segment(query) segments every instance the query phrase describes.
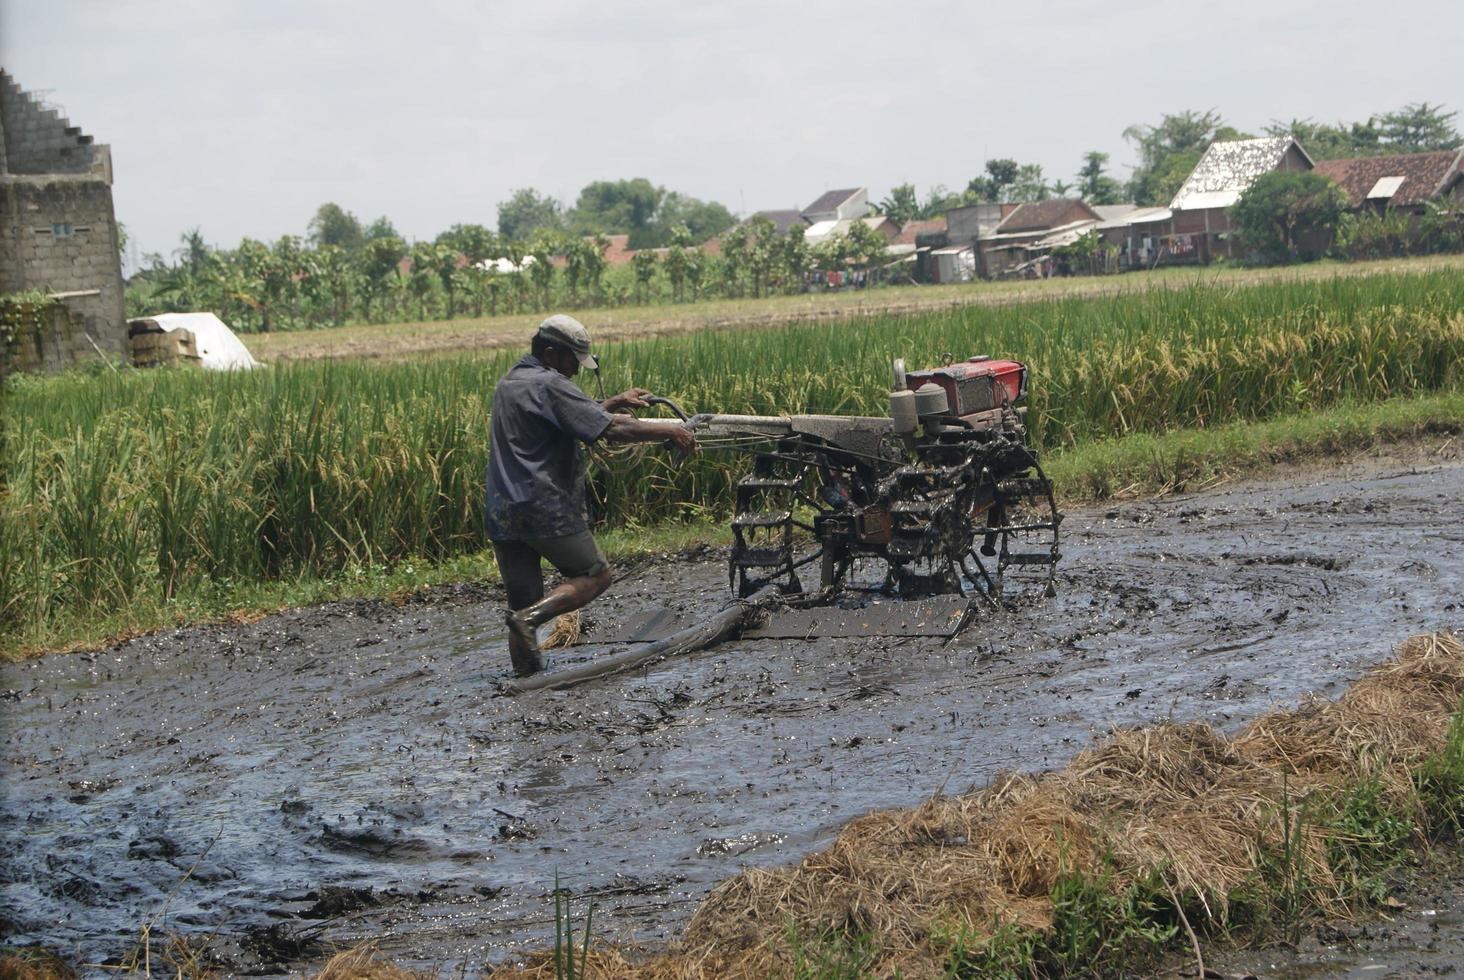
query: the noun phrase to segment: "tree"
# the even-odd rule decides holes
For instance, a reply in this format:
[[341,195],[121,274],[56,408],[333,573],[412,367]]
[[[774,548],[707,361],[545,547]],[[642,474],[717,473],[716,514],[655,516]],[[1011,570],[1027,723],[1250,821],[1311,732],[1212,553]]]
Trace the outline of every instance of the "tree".
[[367,240],[382,239],[401,239],[402,237],[395,228],[392,222],[385,216],[380,216],[371,223],[365,230],[364,235]]
[[1389,152],[1402,153],[1458,149],[1464,140],[1451,121],[1457,116],[1457,112],[1444,112],[1442,107],[1423,102],[1406,104],[1402,109],[1381,115],[1378,120],[1380,135]]
[[973,195],[971,201],[963,193],[950,191],[943,185],[933,185],[929,190],[920,210],[918,217],[923,218],[932,218],[949,210],[980,199],[980,197]]
[[780,247],[777,238],[776,227],[771,220],[762,215],[756,215],[746,223],[748,234],[748,265],[752,273],[754,297],[767,295],[774,269],[778,263]]
[[390,292],[392,279],[396,273],[400,262],[406,253],[405,242],[394,236],[370,236],[366,242],[361,255],[360,264],[366,295],[366,318],[371,319],[373,301],[377,303],[376,312],[378,318],[384,318],[384,311],[379,306]]
[[528,246],[527,253],[534,261],[528,265],[529,277],[538,293],[541,310],[547,311],[551,302],[551,291],[554,273],[553,257],[563,251],[563,241],[561,236],[554,232],[546,229],[541,229]]
[[1453,122],[1457,112],[1445,112],[1443,107],[1424,102],[1407,105],[1398,110],[1369,118],[1364,122],[1325,124],[1308,119],[1294,119],[1289,123],[1274,122],[1266,128],[1269,135],[1294,137],[1315,160],[1456,149],[1464,143]]
[[1301,144],[1313,161],[1374,155],[1381,151],[1379,132],[1375,120],[1370,119],[1365,123],[1338,123],[1334,125],[1317,123],[1309,119],[1294,119],[1289,123],[1274,122],[1266,128],[1267,134],[1273,136],[1289,136]]
[[363,228],[356,216],[334,203],[325,203],[319,207],[307,226],[309,239],[314,246],[333,245],[351,251],[358,249],[364,240]]
[[499,241],[494,232],[480,224],[454,224],[451,228],[439,234],[435,240],[437,244],[442,245],[462,255],[471,264],[477,264],[485,259],[498,257],[500,248]]
[[532,188],[521,188],[513,192],[509,200],[498,204],[498,228],[500,236],[509,240],[523,242],[529,241],[536,232],[544,231],[551,232],[560,230],[563,225],[560,203],[551,196],[541,195]]
[[196,278],[202,274],[210,264],[213,256],[212,250],[203,237],[200,228],[196,227],[180,236],[180,248],[173,253],[188,274]]
[[1061,179],[1054,179],[1049,188],[1051,196],[1057,198],[1065,198],[1074,187]]
[[878,213],[888,216],[898,224],[903,225],[922,216],[920,203],[917,197],[914,185],[909,182],[895,186],[886,197],[875,206],[874,210]]
[[796,223],[790,227],[781,240],[781,264],[785,290],[791,292],[802,288],[805,274],[810,261],[809,248],[805,239],[806,226],[800,223]]
[[[748,224],[740,224],[728,231],[722,239],[724,290],[727,296],[741,298],[743,291],[744,274],[748,264],[749,228]],[[668,252],[668,278],[670,272]]]
[[863,221],[855,221],[849,227],[844,245],[845,253],[854,263],[868,267],[875,264],[884,257],[888,249],[889,243],[885,236]]
[[1050,197],[1050,192],[1045,180],[1042,167],[1037,164],[1025,164],[1020,166],[1012,183],[1006,199],[1015,202],[1032,202],[1045,200]]
[[693,197],[671,191],[665,193],[660,202],[653,225],[653,244],[659,246],[667,244],[671,238],[671,229],[683,224],[688,230],[694,242],[701,243],[733,226],[737,221],[725,206],[716,202],[705,202]]
[[628,180],[596,181],[584,186],[575,204],[566,217],[566,225],[571,232],[578,235],[600,233],[629,235],[631,248],[640,248],[652,244],[654,236],[652,224],[665,192],[643,177]]
[[685,286],[688,278],[690,260],[688,254],[691,238],[689,230],[679,225],[673,232],[672,240],[668,248],[664,262],[666,274],[672,288],[672,297],[674,302],[681,302],[684,297]]
[[650,285],[654,277],[659,263],[656,252],[652,250],[641,250],[634,253],[632,263],[636,286],[638,302],[643,303],[649,302]]
[[1203,113],[1187,110],[1178,114],[1165,115],[1158,125],[1132,125],[1125,130],[1123,136],[1138,147],[1141,160],[1129,184],[1130,197],[1138,204],[1148,206],[1167,204],[1213,141],[1247,138],[1245,134],[1225,125],[1217,111],[1212,109]]
[[1076,175],[1078,191],[1081,198],[1091,204],[1110,204],[1119,203],[1121,191],[1118,181],[1106,175],[1104,170],[1110,155],[1094,150],[1087,153],[1084,158],[1084,165]]
[[1272,171],[1256,179],[1230,210],[1246,243],[1268,262],[1285,262],[1318,258],[1330,245],[1340,218],[1347,208],[1347,197],[1336,183],[1317,173]]
[[1005,189],[1017,181],[1020,167],[1015,160],[1008,158],[986,160],[985,174],[973,178],[968,184],[967,192],[977,199],[989,202],[1001,201]]

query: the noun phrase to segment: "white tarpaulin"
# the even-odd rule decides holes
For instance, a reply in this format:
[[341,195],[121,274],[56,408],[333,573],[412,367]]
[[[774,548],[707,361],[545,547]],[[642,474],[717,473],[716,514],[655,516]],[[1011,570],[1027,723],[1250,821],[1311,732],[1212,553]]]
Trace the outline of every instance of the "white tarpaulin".
[[214,314],[210,312],[160,314],[130,321],[150,324],[168,332],[181,329],[190,331],[194,336],[201,366],[216,370],[229,370],[250,369],[260,366],[234,332]]

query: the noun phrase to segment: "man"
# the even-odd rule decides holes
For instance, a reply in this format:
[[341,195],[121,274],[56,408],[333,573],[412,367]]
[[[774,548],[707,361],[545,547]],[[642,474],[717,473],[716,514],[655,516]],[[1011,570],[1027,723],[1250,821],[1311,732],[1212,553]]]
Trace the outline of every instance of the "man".
[[[515,364],[499,381],[493,396],[490,453],[486,482],[486,524],[508,596],[509,653],[515,673],[522,677],[543,669],[535,629],[557,616],[582,607],[602,593],[610,583],[609,565],[589,531],[585,502],[585,457],[579,443],[668,441],[687,455],[697,449],[694,435],[683,427],[636,420],[627,410],[646,406],[647,389],[633,388],[598,403],[571,381],[583,366],[597,370],[587,329],[573,317],[557,314],[542,321],[531,342],[531,353]],[[563,582],[546,596],[540,559],[547,559],[563,575]]]

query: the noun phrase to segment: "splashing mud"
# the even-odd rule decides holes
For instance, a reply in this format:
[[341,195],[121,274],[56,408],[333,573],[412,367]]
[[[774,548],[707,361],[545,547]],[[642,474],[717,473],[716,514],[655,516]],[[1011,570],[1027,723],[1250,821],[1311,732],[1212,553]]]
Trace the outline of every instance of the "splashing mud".
[[[596,932],[626,942],[668,939],[712,886],[745,865],[785,864],[828,842],[842,823],[873,808],[911,805],[939,789],[962,790],[1002,770],[1058,767],[1108,726],[1199,720],[1233,731],[1265,710],[1313,691],[1332,697],[1407,634],[1464,626],[1464,465],[1318,475],[1076,513],[1066,521],[1059,597],[1025,611],[984,616],[951,644],[928,636],[745,640],[565,692],[496,696],[508,668],[498,596],[466,587],[402,608],[362,601],[294,611],[243,627],[190,628],[132,641],[98,653],[49,657],[0,670],[5,719],[0,848],[0,935],[8,944],[43,943],[87,963],[116,962],[155,915],[156,929],[205,937],[230,972],[276,973],[368,936],[402,964],[482,963],[553,936],[552,887],[556,872],[580,908],[594,901]],[[715,558],[634,567],[583,618],[589,641],[658,606],[695,618],[726,602],[725,566]]]

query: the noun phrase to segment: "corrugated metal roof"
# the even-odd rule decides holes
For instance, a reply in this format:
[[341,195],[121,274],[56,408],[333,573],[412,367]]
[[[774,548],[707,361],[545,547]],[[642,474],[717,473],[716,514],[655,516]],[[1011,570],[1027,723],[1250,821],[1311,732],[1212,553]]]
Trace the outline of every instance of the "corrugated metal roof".
[[1098,213],[1102,223],[1114,222],[1140,209],[1135,203],[1120,203],[1119,204],[1097,205],[1090,205],[1094,211]]
[[1090,219],[1082,219],[1047,229],[997,233],[982,239],[982,242],[1025,240],[1029,239],[1034,240],[1042,236],[1050,236],[1074,229],[1096,226],[1097,222]]
[[1211,144],[1175,196],[1170,206],[1174,210],[1190,210],[1231,206],[1257,177],[1276,168],[1294,141],[1290,136],[1215,142]]
[[1099,223],[1098,228],[1104,230],[1126,227],[1136,224],[1149,223],[1167,220],[1172,217],[1172,212],[1169,208],[1155,207],[1135,208],[1112,220],[1107,220]]
[[1089,221],[1085,222],[1077,222],[1054,231],[1032,243],[1031,247],[1035,249],[1054,248],[1071,244],[1097,227],[1097,222]]

